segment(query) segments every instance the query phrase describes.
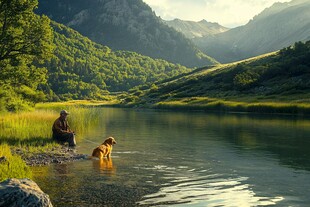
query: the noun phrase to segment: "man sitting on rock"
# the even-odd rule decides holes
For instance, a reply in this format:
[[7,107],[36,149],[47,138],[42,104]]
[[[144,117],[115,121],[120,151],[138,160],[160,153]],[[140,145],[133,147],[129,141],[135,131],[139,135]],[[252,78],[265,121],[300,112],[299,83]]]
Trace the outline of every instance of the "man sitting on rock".
[[65,110],[62,110],[60,113],[60,117],[57,119],[55,121],[52,128],[53,134],[53,139],[54,139],[59,142],[63,143],[68,142],[70,147],[72,147],[76,146],[75,136],[74,132],[70,130],[70,127],[67,120],[67,116],[70,114]]

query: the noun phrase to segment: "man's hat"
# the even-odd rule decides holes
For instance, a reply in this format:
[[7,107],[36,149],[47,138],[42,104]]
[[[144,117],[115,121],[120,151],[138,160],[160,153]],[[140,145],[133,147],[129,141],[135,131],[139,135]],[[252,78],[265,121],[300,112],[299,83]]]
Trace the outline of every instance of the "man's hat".
[[69,112],[65,111],[67,110],[62,110],[60,113],[60,115],[64,114],[69,115]]

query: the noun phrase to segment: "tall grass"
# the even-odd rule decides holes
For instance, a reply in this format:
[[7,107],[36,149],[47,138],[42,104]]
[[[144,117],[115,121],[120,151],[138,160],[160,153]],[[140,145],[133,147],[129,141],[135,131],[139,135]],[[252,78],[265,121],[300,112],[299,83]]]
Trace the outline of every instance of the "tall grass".
[[11,144],[15,144],[12,142],[20,142],[29,141],[30,143],[35,142],[39,144],[45,141],[51,137],[51,125],[57,115],[55,112],[46,110],[39,110],[31,112],[7,113],[1,115],[0,120],[0,141],[5,141]]
[[8,178],[30,178],[32,177],[32,173],[30,169],[24,162],[21,158],[20,156],[14,155],[14,157],[11,153],[9,145],[5,144],[1,144],[0,147],[0,157],[5,157],[0,163],[0,182]]
[[13,145],[20,145],[39,146],[53,143],[51,139],[52,135],[52,126],[55,120],[59,117],[59,113],[61,109],[65,109],[70,112],[68,119],[71,129],[77,133],[77,137],[81,137],[93,126],[97,124],[99,119],[98,114],[99,109],[94,107],[95,108],[88,108],[71,105],[67,107],[63,106],[56,105],[54,106],[48,106],[45,110],[41,105],[41,108],[31,112],[10,113],[2,114],[0,118],[0,143],[4,142]]
[[119,103],[117,96],[110,96],[108,100],[104,101],[88,100],[77,100],[62,102],[58,102],[40,103],[36,104],[35,108],[38,109],[49,109],[58,110],[63,108],[74,107],[80,107],[78,108],[85,107],[94,107],[107,106],[117,104]]
[[154,105],[155,108],[179,109],[188,110],[204,110],[226,112],[245,112],[268,113],[280,113],[295,114],[299,114],[310,115],[310,104],[292,103],[263,102],[259,103],[244,102],[232,101],[227,101],[213,98],[203,97],[194,97],[192,98],[186,98],[160,102]]
[[91,107],[83,108],[74,106],[70,106],[65,110],[68,110],[70,114],[68,120],[69,118],[69,124],[71,129],[74,130],[77,135],[78,138],[82,138],[86,132],[87,132],[97,125],[99,121],[99,117],[100,109],[95,107]]

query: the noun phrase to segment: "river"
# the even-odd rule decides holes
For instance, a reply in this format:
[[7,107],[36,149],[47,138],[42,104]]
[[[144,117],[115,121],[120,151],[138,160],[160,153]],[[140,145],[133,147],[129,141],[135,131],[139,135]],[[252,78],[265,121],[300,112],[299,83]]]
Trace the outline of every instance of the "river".
[[305,118],[289,116],[246,114],[221,114],[198,112],[188,112],[103,108],[98,110],[99,121],[91,130],[81,137],[77,137],[78,143],[77,152],[91,155],[92,150],[108,136],[113,136],[117,142],[113,149],[111,160],[90,159],[68,163],[32,168],[35,180],[44,192],[49,195],[54,206],[173,206],[246,206],[310,206],[310,120]]

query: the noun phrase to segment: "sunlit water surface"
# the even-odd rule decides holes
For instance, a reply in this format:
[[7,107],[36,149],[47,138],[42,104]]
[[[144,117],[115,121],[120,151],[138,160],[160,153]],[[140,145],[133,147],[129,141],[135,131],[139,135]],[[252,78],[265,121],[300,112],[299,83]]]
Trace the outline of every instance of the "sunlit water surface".
[[99,123],[88,133],[82,137],[78,137],[78,152],[90,155],[93,148],[109,136],[114,136],[118,143],[114,146],[111,161],[92,159],[43,167],[33,167],[34,179],[39,185],[43,191],[49,194],[54,206],[204,206],[310,206],[310,121],[305,118],[299,118],[288,116],[247,115],[243,114],[212,114],[200,112],[178,112],[106,108],[98,109]]

